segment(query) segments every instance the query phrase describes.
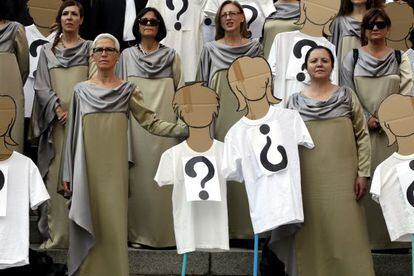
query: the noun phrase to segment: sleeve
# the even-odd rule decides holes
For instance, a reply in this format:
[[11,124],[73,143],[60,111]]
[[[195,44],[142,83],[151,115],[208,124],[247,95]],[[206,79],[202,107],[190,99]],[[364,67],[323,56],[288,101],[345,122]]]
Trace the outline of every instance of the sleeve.
[[29,185],[30,205],[32,210],[36,210],[38,206],[50,198],[45,186],[42,178],[38,169],[34,163],[30,160],[30,166]]
[[413,86],[413,74],[410,63],[409,57],[404,53],[402,56],[400,67],[400,94],[405,95],[411,95],[411,93]]
[[278,85],[276,85],[278,72],[276,62],[277,56],[276,58],[277,53],[280,36],[276,35],[275,39],[273,40],[269,55],[267,59],[269,65],[271,69],[273,81],[273,93],[276,97],[281,98],[283,98],[283,93],[278,93],[277,88]]
[[173,63],[173,74],[174,86],[175,90],[177,90],[181,87],[185,85],[184,80],[183,72],[182,68],[181,59],[178,53],[176,51],[175,53],[175,57]]
[[200,60],[199,65],[197,71],[196,77],[196,81],[202,81],[206,83],[207,85],[209,82],[210,77],[210,73],[211,61],[210,56],[207,49],[206,50],[206,46],[204,46],[201,52],[200,56]]
[[352,90],[352,121],[354,133],[356,141],[357,150],[358,158],[358,177],[369,177],[370,175],[371,166],[370,162],[371,148],[369,133],[362,106],[361,106],[357,97]]
[[28,42],[26,36],[24,27],[21,25],[19,25],[15,39],[16,51],[16,55],[19,68],[23,84],[25,83],[29,74],[29,55]]
[[93,58],[93,53],[92,44],[91,42],[90,47],[88,54],[88,79],[90,79],[97,75],[97,66]]
[[339,40],[340,38],[340,24],[339,19],[337,16],[331,23],[329,29],[330,27],[331,36],[328,37],[328,39],[336,48],[336,56],[337,56],[341,53],[338,53],[338,46],[340,42]]
[[118,62],[117,61],[115,72],[118,77],[119,78],[124,80],[127,81],[127,71],[126,64],[125,60],[127,55],[126,52],[127,49],[125,49],[120,55]]
[[167,122],[162,120],[158,118],[155,112],[149,109],[143,105],[142,97],[139,91],[135,90],[132,95],[130,101],[130,110],[132,114],[140,125],[149,132],[155,135],[167,137],[184,137],[188,136],[188,129],[186,125]]
[[351,50],[345,57],[342,62],[340,73],[339,81],[339,85],[348,87],[355,91],[354,76],[354,68],[355,64],[353,54],[353,50]]
[[232,143],[231,139],[227,135],[225,138],[224,145],[223,160],[221,169],[224,179],[232,181],[243,182],[244,179],[242,171],[242,158],[240,154],[236,148]]
[[169,149],[162,154],[155,177],[154,178],[154,179],[160,187],[166,185],[172,185],[174,180],[174,171],[173,164],[172,151],[173,150]]
[[310,134],[305,124],[300,115],[296,110],[292,110],[292,113],[293,111],[295,115],[294,122],[295,136],[297,144],[300,145],[305,146],[305,147],[310,149],[314,148],[314,144]]
[[381,194],[381,171],[381,164],[375,169],[374,174],[374,175],[371,182],[370,192],[372,196],[372,199],[378,203],[379,203],[379,198]]

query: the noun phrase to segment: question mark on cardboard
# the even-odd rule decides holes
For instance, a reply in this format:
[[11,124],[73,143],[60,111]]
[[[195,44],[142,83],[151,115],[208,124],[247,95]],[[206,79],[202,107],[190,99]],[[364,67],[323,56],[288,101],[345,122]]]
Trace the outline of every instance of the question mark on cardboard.
[[[306,46],[314,47],[318,46],[317,43],[311,40],[307,39],[303,39],[303,40],[298,41],[295,45],[293,49],[294,56],[299,59],[303,58],[302,57],[302,49]],[[306,79],[306,75],[303,72],[300,72],[296,75],[296,79],[301,82],[302,82]],[[306,65],[304,62],[301,67],[301,70],[303,71],[305,69]]]
[[[185,11],[187,11],[189,4],[189,0],[182,0],[183,4],[182,8],[179,10],[176,17],[177,21],[179,21],[180,18],[183,13],[184,15]],[[175,7],[173,1],[174,0],[166,0],[166,4],[169,10],[174,11]],[[174,24],[174,28],[178,31],[181,30],[182,26],[180,22],[177,22]]]
[[2,171],[0,169],[0,191],[3,189],[5,181],[5,177]]
[[[279,163],[275,164],[274,164],[269,161],[267,156],[271,145],[272,143],[271,139],[268,135],[266,138],[266,144],[264,148],[262,150],[260,154],[260,159],[261,163],[265,169],[272,172],[276,172],[282,170],[286,168],[288,163],[288,160],[285,148],[283,146],[279,145],[277,147],[278,152],[282,155],[282,159]],[[270,127],[266,124],[262,124],[259,129],[262,134],[267,135],[270,131]]]
[[185,171],[187,175],[193,178],[197,176],[197,172],[193,169],[197,163],[202,163],[206,165],[208,170],[208,172],[206,176],[202,179],[200,183],[203,190],[199,192],[199,196],[201,200],[206,200],[210,197],[209,196],[208,192],[204,190],[205,186],[206,183],[214,177],[215,171],[213,164],[211,163],[209,159],[203,156],[197,156],[192,158],[186,163],[185,167]]

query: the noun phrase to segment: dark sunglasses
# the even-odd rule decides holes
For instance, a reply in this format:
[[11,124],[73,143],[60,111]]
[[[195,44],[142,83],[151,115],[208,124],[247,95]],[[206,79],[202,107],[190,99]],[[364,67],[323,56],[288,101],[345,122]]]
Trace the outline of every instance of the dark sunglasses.
[[377,21],[375,22],[371,22],[366,24],[365,27],[365,28],[369,30],[373,30],[376,25],[378,29],[383,29],[387,27],[388,26],[386,22],[384,21]]
[[111,54],[115,54],[113,53],[118,52],[116,48],[108,47],[104,48],[100,47],[93,49],[93,53],[96,54],[102,55],[104,51],[108,54],[110,55]]
[[160,22],[160,20],[156,19],[141,18],[138,20],[140,25],[149,26],[158,26]]

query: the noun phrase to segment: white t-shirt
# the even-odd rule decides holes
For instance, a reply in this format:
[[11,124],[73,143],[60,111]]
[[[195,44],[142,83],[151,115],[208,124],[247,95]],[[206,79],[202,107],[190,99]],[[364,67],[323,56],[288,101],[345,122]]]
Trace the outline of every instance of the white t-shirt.
[[[206,152],[200,153],[193,151],[185,141],[169,149],[162,154],[155,179],[159,186],[170,185],[174,185],[172,197],[175,236],[177,245],[177,250],[179,254],[195,251],[197,249],[216,249],[229,250],[229,245],[226,182],[220,170],[222,162],[222,155],[224,146],[222,142],[214,140],[212,147]],[[221,201],[187,201],[184,177],[183,158],[198,156],[214,157],[216,162],[218,177],[220,188]]]
[[126,0],[126,4],[124,21],[123,34],[123,39],[124,41],[128,41],[135,40],[135,38],[133,34],[133,26],[136,16],[136,10],[135,1],[133,0]]
[[[324,46],[330,49],[335,56],[335,46],[324,37],[315,37],[304,34],[299,31],[293,31],[291,32],[285,32],[277,34],[273,42],[269,55],[268,62],[272,70],[274,81],[274,95],[282,100],[283,106],[286,106],[288,98],[293,94],[303,91],[307,86],[309,84],[310,78],[306,70],[302,68],[307,51],[311,48],[311,44]],[[331,79],[334,84],[338,84],[338,67],[336,59],[335,60],[334,69],[331,76]]]
[[397,153],[394,153],[381,163],[375,170],[371,185],[370,191],[374,200],[378,202],[381,206],[390,237],[391,241],[407,242],[411,242],[411,235],[414,234],[414,207],[407,202],[407,187],[414,184],[414,169],[410,167],[410,162],[414,162],[414,154],[406,156],[401,155]]
[[[238,2],[242,5],[246,18],[249,30],[252,34],[252,38],[260,38],[262,35],[262,31],[265,20],[270,14],[276,11],[272,0],[239,0]],[[215,18],[217,11],[221,5],[225,0],[209,0],[206,5],[204,12],[203,28],[204,42],[213,41],[215,36]]]
[[49,199],[49,196],[45,187],[41,176],[35,164],[27,157],[17,152],[13,152],[10,158],[0,162],[0,170],[5,167],[7,171],[7,203],[6,216],[0,218],[0,269],[25,265],[29,263],[29,208],[36,209],[40,204]]
[[254,233],[261,233],[278,227],[282,225],[303,222],[303,211],[301,191],[300,168],[298,149],[298,145],[303,145],[309,148],[313,148],[314,144],[304,123],[297,111],[279,108],[271,106],[268,112],[263,118],[256,120],[251,120],[245,117],[241,118],[236,124],[232,126],[225,137],[225,146],[222,170],[225,177],[229,180],[234,180],[240,182],[244,180],[248,198],[250,212]]
[[[167,6],[167,2],[164,0],[149,0],[147,6],[156,8],[161,14],[165,22],[167,30],[167,37],[160,42],[163,44],[176,50],[181,58],[184,75],[184,80],[187,82],[194,81],[196,77],[196,74],[201,52],[203,45],[203,40],[201,27],[203,20],[203,11],[207,0],[192,0],[188,1],[188,7],[184,10],[185,7],[178,1],[174,1],[174,10],[172,10]],[[179,15],[179,20],[177,20],[177,15]]]

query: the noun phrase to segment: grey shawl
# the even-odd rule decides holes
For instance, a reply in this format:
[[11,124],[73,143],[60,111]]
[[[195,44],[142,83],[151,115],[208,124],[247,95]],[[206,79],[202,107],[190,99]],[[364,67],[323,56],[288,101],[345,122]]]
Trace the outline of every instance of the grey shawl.
[[10,21],[0,28],[0,52],[7,52],[14,53],[15,45],[15,39],[18,29],[20,25],[19,23],[12,21]]
[[135,46],[133,46],[124,50],[121,55],[116,68],[117,75],[124,80],[131,76],[145,78],[173,78],[173,64],[176,53],[174,49],[162,46],[157,50],[146,55]]
[[352,92],[349,88],[343,87],[339,87],[331,96],[327,101],[321,101],[307,97],[301,93],[296,93],[291,95],[289,99],[287,104],[287,108],[297,110],[300,114],[303,120],[306,121],[328,119],[340,117],[347,117],[351,118],[352,114]]
[[39,57],[38,66],[36,71],[34,87],[35,91],[35,96],[33,120],[35,120],[34,136],[39,138],[39,146],[38,150],[39,154],[38,165],[42,178],[47,175],[49,166],[55,154],[53,148],[52,140],[51,136],[56,116],[55,109],[59,101],[57,94],[52,88],[49,70],[55,68],[68,68],[74,66],[85,65],[89,65],[89,55],[92,41],[82,41],[74,47],[65,49],[55,48],[53,53],[51,43],[43,45]]
[[128,115],[130,98],[135,88],[133,84],[126,82],[116,88],[112,89],[102,88],[83,82],[76,85],[70,111],[70,119],[68,123],[68,128],[63,167],[63,180],[71,183],[72,199],[69,215],[70,223],[70,238],[68,267],[70,276],[77,272],[83,260],[88,254],[95,242],[89,199],[87,171],[83,139],[83,133],[82,120],[84,115],[97,112],[122,112]]
[[270,19],[271,20],[275,20],[279,19],[286,20],[295,19],[300,17],[300,7],[299,2],[295,3],[285,3],[281,4],[276,2],[274,5],[276,9],[276,12],[274,12],[268,16],[266,20]]
[[328,39],[331,42],[336,46],[336,52],[337,56],[341,55],[342,51],[342,41],[344,37],[349,36],[354,36],[360,39],[361,35],[361,22],[349,16],[337,16],[332,22],[330,26],[330,30],[332,34]]
[[400,75],[400,66],[395,55],[395,51],[391,52],[382,58],[380,59],[374,57],[365,51],[360,48],[358,50],[359,54],[359,58],[355,63],[352,51],[346,55],[342,63],[342,67],[340,75],[340,81],[341,85],[351,87],[355,92],[354,77],[379,77],[391,75]]
[[201,55],[198,74],[197,79],[206,82],[210,86],[214,75],[217,72],[224,69],[227,69],[233,61],[237,58],[241,56],[248,56],[252,57],[260,55],[262,52],[262,47],[258,40],[251,40],[250,42],[244,45],[238,46],[230,46],[214,41],[206,43],[201,53]]

